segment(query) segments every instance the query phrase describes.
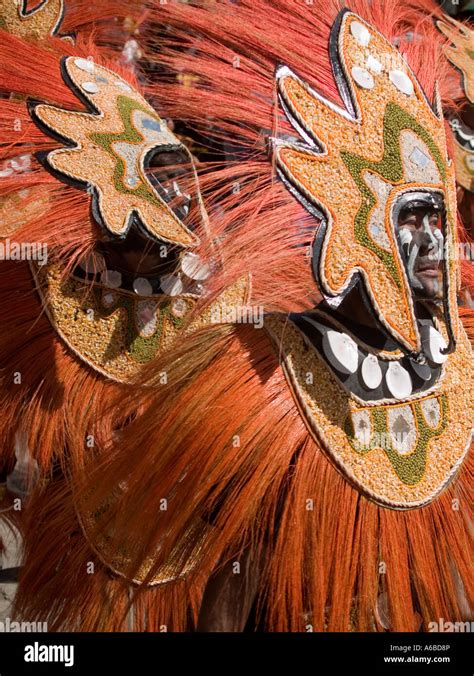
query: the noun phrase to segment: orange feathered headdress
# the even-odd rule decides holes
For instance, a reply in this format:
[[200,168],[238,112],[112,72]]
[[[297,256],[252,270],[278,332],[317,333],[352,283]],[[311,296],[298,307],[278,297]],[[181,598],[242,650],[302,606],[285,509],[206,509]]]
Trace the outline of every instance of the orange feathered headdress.
[[[102,438],[103,459],[78,484],[51,486],[52,504],[74,506],[88,543],[75,541],[70,553],[60,552],[52,539],[30,537],[30,558],[33,562],[36,543],[42,542],[42,553],[62,569],[65,578],[94,551],[94,563],[139,586],[134,608],[154,613],[159,625],[179,631],[196,625],[205,587],[215,570],[248,561],[258,574],[254,604],[260,627],[280,631],[427,630],[433,618],[463,619],[470,588],[469,484],[473,461],[468,457],[455,480],[422,509],[398,511],[382,506],[349,483],[328,461],[325,444],[307,431],[299,398],[291,395],[279,357],[266,334],[250,326],[238,325],[194,334],[142,373],[141,415],[122,431],[119,445]],[[284,0],[229,2],[155,5],[150,14],[148,54],[153,61],[154,25],[168,25],[168,44],[158,58],[170,68],[167,79],[149,88],[174,118],[178,116],[226,153],[222,167],[203,168],[202,184],[213,213],[219,215],[225,283],[250,270],[253,275],[253,303],[266,311],[295,312],[312,308],[318,296],[312,284],[307,252],[318,221],[279,179],[268,157],[270,135],[294,143],[296,134],[279,107],[274,73],[282,63],[333,106],[348,106],[337,87],[328,50],[330,30],[343,6],[335,0],[324,5]],[[450,91],[443,91],[447,64],[430,29],[400,2],[372,3],[354,0],[349,8],[399,47],[429,102],[435,98],[435,80],[439,80],[443,105],[454,106]],[[116,614],[107,626],[93,581],[54,589],[56,602],[47,618],[53,623],[95,628],[123,626]],[[18,607],[31,618],[50,608],[54,588],[42,585],[39,564],[29,568]],[[315,400],[334,397],[338,387],[323,372],[311,393]],[[327,404],[326,417],[330,433],[342,429],[344,422]],[[53,518],[58,530],[63,522],[57,508],[42,515],[42,534]],[[409,82],[398,73],[391,78],[408,94]],[[472,272],[463,264],[463,284],[472,283]],[[411,27],[419,39],[404,40],[401,35]],[[94,597],[94,614],[84,617],[90,597]],[[392,469],[382,466],[378,479],[390,478]],[[472,317],[465,311],[466,327],[472,329]],[[373,80],[359,73],[358,78],[366,84]],[[123,589],[117,597],[126,606]],[[34,600],[25,593],[34,587]],[[464,337],[461,353],[468,352]],[[122,411],[122,399],[113,408]]]

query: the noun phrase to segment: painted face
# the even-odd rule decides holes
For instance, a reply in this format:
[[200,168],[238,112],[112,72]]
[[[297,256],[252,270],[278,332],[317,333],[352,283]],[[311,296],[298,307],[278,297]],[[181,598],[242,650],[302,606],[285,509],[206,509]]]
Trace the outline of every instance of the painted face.
[[[313,242],[312,271],[325,301],[307,312],[270,317],[265,321],[280,357],[283,353],[284,374],[309,430],[347,480],[379,504],[398,509],[418,508],[434,499],[452,479],[465,456],[473,424],[467,413],[466,395],[472,397],[470,344],[460,328],[455,294],[459,268],[455,252],[455,225],[456,203],[454,167],[448,156],[445,127],[436,92],[432,105],[404,59],[385,38],[361,18],[346,10],[338,16],[330,41],[330,51],[344,108],[337,106],[283,65],[276,72],[280,103],[291,124],[303,139],[296,143],[278,137],[273,143],[280,178],[308,211],[321,220]],[[368,310],[374,314],[377,324],[367,324]],[[462,440],[457,434],[458,426],[463,426]],[[358,440],[370,438],[362,449]]]
[[[448,347],[451,352],[456,342],[456,273],[452,258],[456,203],[454,169],[447,153],[445,128],[438,96],[429,104],[423,89],[400,55],[367,25],[347,14],[342,19],[338,38],[344,41],[344,53],[337,56],[348,76],[347,83],[341,83],[346,109],[336,107],[286,66],[279,67],[276,74],[280,102],[290,123],[303,137],[303,142],[293,143],[277,137],[273,142],[279,175],[308,210],[318,216],[320,221],[313,244],[312,269],[315,282],[326,298],[335,299],[352,291],[356,282],[364,285],[370,309],[384,329],[404,350],[422,358],[422,339],[413,301],[415,297],[436,298],[444,285],[443,311],[447,318]],[[436,285],[435,270],[424,273],[423,267],[433,266],[428,245],[438,250],[424,214],[419,223],[403,229],[404,237],[413,243],[405,261],[398,231],[398,217],[402,208],[417,202],[424,207],[437,205],[442,197],[444,254],[440,265],[446,272]]]
[[441,263],[442,258],[444,238],[442,232],[440,211],[436,208],[425,206],[412,206],[408,205],[400,211],[398,219],[398,232],[404,256],[407,274],[415,299],[441,300],[443,295],[443,271]]

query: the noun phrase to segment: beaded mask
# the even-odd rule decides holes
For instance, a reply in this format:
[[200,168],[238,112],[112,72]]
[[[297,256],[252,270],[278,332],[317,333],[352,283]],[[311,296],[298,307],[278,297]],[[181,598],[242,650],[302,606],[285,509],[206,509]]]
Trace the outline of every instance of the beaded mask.
[[[276,315],[266,320],[271,334],[283,352],[285,373],[306,424],[347,479],[376,502],[395,508],[417,507],[430,501],[450,482],[465,455],[471,432],[472,381],[469,343],[458,321],[456,294],[458,272],[455,231],[456,205],[454,171],[447,153],[444,123],[437,95],[432,105],[402,55],[378,31],[347,9],[340,14],[331,34],[330,49],[334,73],[345,109],[325,99],[283,65],[277,71],[277,85],[283,110],[304,141],[299,144],[273,138],[274,153],[279,174],[289,189],[321,222],[312,245],[314,276],[326,300],[313,311],[290,315],[290,322]],[[349,319],[340,310],[348,293],[363,300],[368,322]],[[418,218],[417,233],[409,227],[411,217]]]
[[46,0],[30,10],[27,9],[27,0],[5,0],[1,3],[0,12],[0,28],[23,38],[39,40],[45,40],[50,36],[57,35],[64,13],[64,0]]
[[[87,189],[90,195],[93,220],[100,226],[102,235],[95,249],[66,276],[57,264],[31,267],[48,316],[55,329],[73,351],[96,370],[118,381],[126,381],[161,350],[169,347],[204,291],[204,284],[211,275],[213,262],[204,260],[193,250],[200,242],[197,232],[208,234],[207,219],[192,158],[188,150],[140,94],[119,75],[86,59],[69,57],[62,60],[63,78],[88,108],[88,112],[77,112],[37,103],[30,105],[30,112],[35,122],[47,133],[65,142],[68,146],[36,155],[44,166],[63,182]],[[243,281],[225,292],[218,302],[245,304],[247,283]],[[215,308],[211,307],[190,325],[189,330],[202,325]]]

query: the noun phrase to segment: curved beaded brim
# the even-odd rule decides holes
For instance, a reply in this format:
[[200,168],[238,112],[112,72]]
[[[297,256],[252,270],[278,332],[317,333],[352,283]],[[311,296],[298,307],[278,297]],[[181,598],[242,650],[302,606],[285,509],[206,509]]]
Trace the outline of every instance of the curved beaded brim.
[[[439,495],[454,478],[467,452],[471,441],[474,400],[474,369],[470,342],[461,327],[457,350],[447,358],[441,375],[433,387],[404,396],[365,401],[349,390],[328,364],[322,351],[316,350],[303,331],[286,317],[268,316],[265,324],[281,360],[287,382],[308,429],[343,476],[361,492],[377,504],[395,509],[410,509],[426,505]],[[385,379],[395,372],[398,355],[375,350],[371,356],[382,364]],[[440,330],[446,337],[446,328],[438,317]],[[358,344],[359,353],[366,347]]]

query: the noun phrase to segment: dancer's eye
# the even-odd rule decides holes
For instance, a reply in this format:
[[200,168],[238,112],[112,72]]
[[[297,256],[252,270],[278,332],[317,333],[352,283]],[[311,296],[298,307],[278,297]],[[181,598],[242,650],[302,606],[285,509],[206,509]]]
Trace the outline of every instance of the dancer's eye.
[[418,223],[417,213],[413,210],[407,210],[402,211],[400,215],[399,222],[399,226],[400,228],[404,227],[410,230],[416,228]]

